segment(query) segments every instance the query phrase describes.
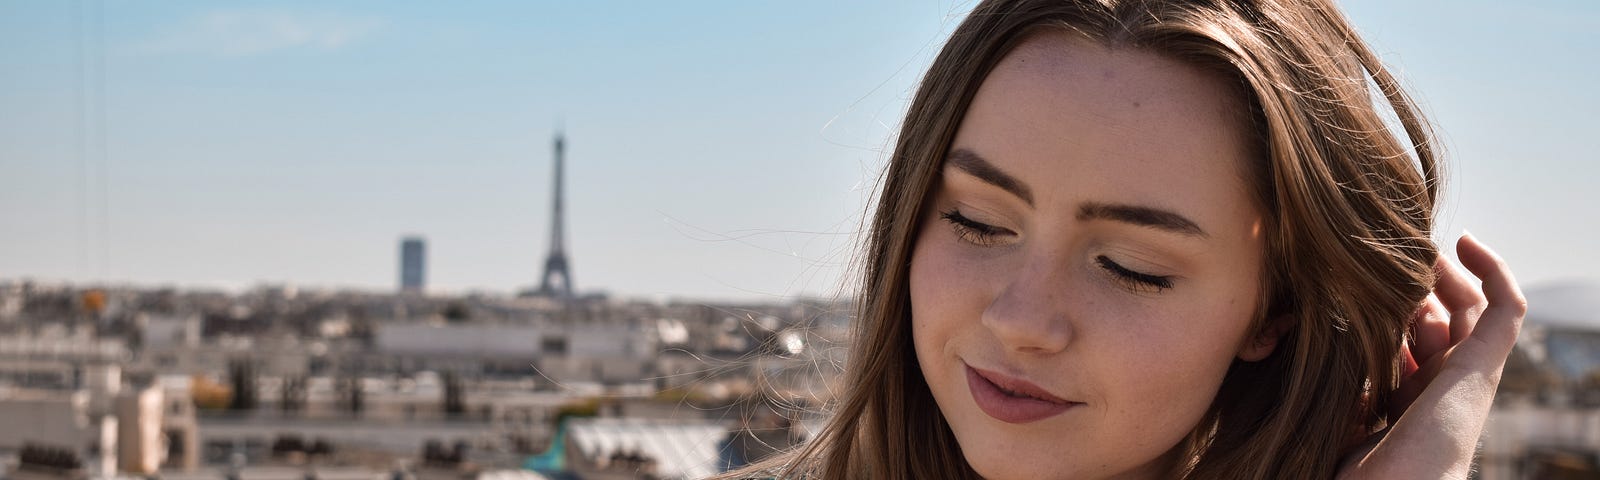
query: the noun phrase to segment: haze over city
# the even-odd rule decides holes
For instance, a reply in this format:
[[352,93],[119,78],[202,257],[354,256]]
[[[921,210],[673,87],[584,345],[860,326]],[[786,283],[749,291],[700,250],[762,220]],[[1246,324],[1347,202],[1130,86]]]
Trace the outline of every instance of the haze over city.
[[[429,290],[510,292],[536,285],[548,244],[551,138],[560,131],[568,138],[568,246],[578,289],[626,296],[766,299],[840,292],[861,217],[912,88],[941,41],[972,5],[968,2],[828,2],[788,5],[723,2],[683,4],[521,3],[431,4],[280,2],[254,4],[0,1],[0,238],[0,277],[240,289],[262,283],[383,290],[395,287],[398,240],[411,233],[428,239]],[[1502,251],[1526,285],[1600,276],[1589,190],[1600,171],[1588,140],[1600,134],[1590,116],[1600,105],[1590,85],[1600,53],[1600,6],[1587,2],[1359,2],[1344,2],[1348,14],[1433,115],[1451,160],[1450,201],[1441,216],[1441,238],[1452,241],[1464,227]]]

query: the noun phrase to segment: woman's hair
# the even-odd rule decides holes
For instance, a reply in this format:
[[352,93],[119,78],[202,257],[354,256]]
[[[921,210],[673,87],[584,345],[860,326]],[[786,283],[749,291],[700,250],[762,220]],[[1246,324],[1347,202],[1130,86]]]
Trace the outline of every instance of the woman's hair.
[[[828,424],[809,444],[756,467],[783,477],[902,479],[974,478],[919,369],[912,343],[908,274],[919,219],[959,124],[986,75],[1013,47],[1040,30],[1064,30],[1108,46],[1156,52],[1220,74],[1237,85],[1249,108],[1241,124],[1248,128],[1255,155],[1247,160],[1248,181],[1267,224],[1262,297],[1251,332],[1283,332],[1272,355],[1256,363],[1235,360],[1207,414],[1183,443],[1176,478],[1311,478],[1331,476],[1354,439],[1387,421],[1383,408],[1399,380],[1398,354],[1414,311],[1431,290],[1437,249],[1430,239],[1440,169],[1428,123],[1330,0],[993,0],[980,3],[953,33],[917,89],[895,145],[862,254],[855,336],[842,391]],[[1407,136],[1400,140],[1385,119],[1391,113]]]

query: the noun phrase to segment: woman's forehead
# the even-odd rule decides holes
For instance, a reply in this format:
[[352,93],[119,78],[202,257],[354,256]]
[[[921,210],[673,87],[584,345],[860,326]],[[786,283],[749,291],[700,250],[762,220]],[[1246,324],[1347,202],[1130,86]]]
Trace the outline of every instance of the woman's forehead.
[[950,151],[972,152],[1021,181],[1043,203],[1055,203],[1073,211],[1086,202],[1142,205],[1188,211],[1199,221],[1222,230],[1249,226],[1256,218],[1245,166],[1251,153],[1243,120],[1236,114],[1237,94],[1219,75],[1149,51],[1121,47],[1111,48],[1067,34],[1036,35],[1008,54],[984,81],[962,121]]
[[1216,120],[1215,129],[1243,130],[1244,124],[1233,119],[1248,106],[1234,82],[1220,73],[1191,64],[1149,48],[1123,45],[1113,46],[1069,33],[1053,31],[1032,35],[1006,54],[980,85],[978,95],[1004,93],[1014,108],[1032,106],[1039,108],[1071,106],[1079,116],[1096,118],[1103,121],[1147,121],[1165,118],[1176,120]]
[[1001,165],[1012,164],[1028,173],[1025,163],[1035,163],[1045,170],[1065,159],[1081,174],[1093,173],[1112,180],[1125,176],[1148,179],[1163,177],[1181,178],[1241,172],[1250,153],[1247,126],[1234,110],[1242,100],[1221,76],[1149,51],[1121,47],[1111,48],[1065,34],[1033,36],[1004,58],[983,82],[960,127],[953,147],[970,149]]

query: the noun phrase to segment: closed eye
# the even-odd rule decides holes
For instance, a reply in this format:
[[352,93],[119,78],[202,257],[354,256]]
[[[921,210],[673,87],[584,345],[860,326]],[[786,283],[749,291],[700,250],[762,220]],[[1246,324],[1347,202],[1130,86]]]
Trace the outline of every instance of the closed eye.
[[1096,257],[1095,262],[1101,267],[1111,274],[1113,279],[1123,286],[1131,291],[1142,293],[1158,293],[1162,290],[1172,288],[1173,284],[1171,276],[1158,276],[1135,271],[1122,266],[1102,255]]
[[967,243],[982,246],[994,246],[999,244],[1002,236],[1015,234],[1009,230],[973,220],[963,215],[958,210],[952,209],[939,214],[940,218],[949,223],[959,239]]

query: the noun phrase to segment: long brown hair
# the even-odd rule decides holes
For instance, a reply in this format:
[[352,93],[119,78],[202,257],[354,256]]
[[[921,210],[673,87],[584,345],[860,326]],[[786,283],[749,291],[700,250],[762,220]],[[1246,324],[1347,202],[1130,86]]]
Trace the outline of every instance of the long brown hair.
[[[1232,78],[1250,106],[1248,120],[1259,155],[1250,161],[1252,187],[1268,224],[1264,291],[1254,328],[1284,331],[1274,354],[1259,362],[1235,361],[1207,415],[1182,445],[1184,457],[1173,476],[1189,478],[1312,478],[1332,476],[1352,437],[1385,421],[1383,409],[1399,377],[1397,358],[1411,315],[1431,289],[1436,248],[1430,239],[1440,169],[1430,129],[1420,112],[1329,0],[989,0],[976,6],[937,56],[913,98],[885,175],[862,255],[855,339],[845,372],[845,386],[828,425],[808,444],[757,468],[782,477],[901,479],[974,478],[918,367],[912,343],[908,273],[919,217],[959,124],[982,81],[1007,52],[1039,29],[1062,29],[1107,45],[1143,49],[1168,55]],[[1392,113],[1406,137],[1398,138],[1384,119]]]

